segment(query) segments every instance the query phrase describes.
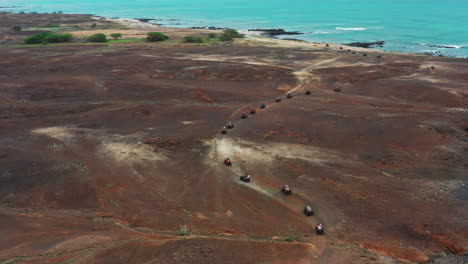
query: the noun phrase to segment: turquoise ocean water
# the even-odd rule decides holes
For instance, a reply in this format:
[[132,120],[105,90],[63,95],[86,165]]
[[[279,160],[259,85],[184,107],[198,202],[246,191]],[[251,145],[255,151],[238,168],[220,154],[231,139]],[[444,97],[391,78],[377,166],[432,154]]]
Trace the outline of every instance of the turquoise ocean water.
[[[386,40],[384,50],[417,53],[440,53],[446,56],[468,57],[468,0],[292,0],[288,1],[282,0],[135,0],[131,1],[125,0],[0,0],[0,10],[8,11],[43,12],[63,11],[65,13],[80,13],[93,14],[109,17],[132,18],[154,18],[156,23],[173,27],[211,26],[222,27],[230,27],[242,30],[253,28],[283,28],[287,30],[304,32],[304,35],[290,36],[285,37],[322,42],[345,43],[357,41],[365,41]],[[430,47],[433,45],[445,47]]]

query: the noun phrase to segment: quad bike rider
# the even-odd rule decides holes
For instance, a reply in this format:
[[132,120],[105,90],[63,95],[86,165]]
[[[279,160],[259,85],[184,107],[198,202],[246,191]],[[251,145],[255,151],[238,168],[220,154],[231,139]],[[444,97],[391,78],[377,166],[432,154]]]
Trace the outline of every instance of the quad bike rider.
[[224,164],[227,166],[231,166],[232,164],[232,163],[229,157],[225,159],[224,160]]
[[311,95],[311,93],[308,89],[305,93],[305,95]]
[[289,186],[287,185],[286,185],[282,188],[282,192],[287,195],[293,194],[292,193],[292,192]]
[[234,126],[232,122],[229,122],[227,126],[228,129],[232,129]]
[[224,126],[221,132],[223,134],[227,134],[227,130],[226,126]]
[[250,115],[251,113],[252,115],[256,113],[256,111],[253,107],[250,111]]
[[250,175],[246,173],[245,175],[240,176],[240,180],[247,183],[248,182],[250,182]]
[[291,99],[293,97],[291,93],[288,93],[287,95],[287,99]]
[[306,216],[310,216],[314,214],[314,212],[313,212],[311,207],[308,205],[307,206],[306,205],[304,209],[304,213]]
[[247,119],[248,116],[247,116],[246,112],[243,112],[241,116],[241,119]]
[[281,102],[281,98],[277,97],[275,101],[277,102]]
[[324,234],[324,230],[322,224],[317,224],[315,228],[317,236],[318,235],[322,235]]
[[262,109],[266,108],[266,106],[267,105],[263,104],[259,107]]

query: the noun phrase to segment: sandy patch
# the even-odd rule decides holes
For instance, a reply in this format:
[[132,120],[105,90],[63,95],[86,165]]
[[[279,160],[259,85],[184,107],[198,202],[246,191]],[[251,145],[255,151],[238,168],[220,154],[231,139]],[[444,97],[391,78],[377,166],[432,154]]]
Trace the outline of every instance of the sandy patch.
[[196,122],[192,121],[182,121],[181,123],[185,125],[188,125],[193,124]]
[[199,212],[194,212],[193,215],[198,219],[205,220],[209,218],[207,217],[203,214],[204,213]]
[[222,164],[224,158],[230,157],[233,162],[229,175],[235,183],[244,185],[249,188],[269,197],[277,199],[277,190],[258,185],[255,181],[246,184],[238,180],[245,172],[237,165],[247,161],[256,164],[256,166],[272,166],[280,160],[284,158],[293,159],[298,159],[313,163],[321,166],[337,162],[345,163],[344,159],[336,154],[327,150],[296,144],[277,143],[265,144],[257,144],[253,142],[221,138],[206,142],[204,143],[210,146],[210,150],[205,159],[205,164],[214,167],[219,168]]
[[78,246],[81,247],[86,246],[92,244],[107,242],[112,241],[112,237],[100,235],[93,234],[91,235],[86,235],[75,237],[56,244],[52,249],[59,250],[76,247]]
[[166,159],[164,155],[156,153],[151,147],[140,142],[136,143],[110,142],[104,142],[98,146],[97,151],[99,155],[106,156],[115,160],[119,162],[143,162],[160,161]]
[[229,211],[226,211],[225,215],[228,217],[232,217],[233,215],[232,211],[231,210],[227,210]]
[[54,127],[50,127],[33,129],[30,133],[37,135],[47,136],[54,139],[60,140],[64,142],[70,141],[74,138],[75,134],[72,130],[73,130],[73,128],[64,126],[58,126]]
[[155,152],[154,148],[141,142],[141,135],[137,134],[125,136],[105,133],[107,132],[103,130],[82,129],[72,126],[57,126],[53,127],[39,128],[31,130],[31,134],[46,136],[66,143],[76,141],[78,136],[83,134],[96,139],[102,142],[96,148],[97,155],[107,157],[119,162],[148,162],[166,160],[166,156],[161,153]]
[[290,159],[298,159],[320,165],[324,165],[333,162],[346,162],[343,158],[337,154],[330,151],[314,147],[295,144],[279,143],[259,144],[252,142],[223,138],[216,140],[214,152],[218,159],[226,157],[231,157],[234,163],[236,161],[246,161],[258,163],[272,163],[279,159],[287,158]]

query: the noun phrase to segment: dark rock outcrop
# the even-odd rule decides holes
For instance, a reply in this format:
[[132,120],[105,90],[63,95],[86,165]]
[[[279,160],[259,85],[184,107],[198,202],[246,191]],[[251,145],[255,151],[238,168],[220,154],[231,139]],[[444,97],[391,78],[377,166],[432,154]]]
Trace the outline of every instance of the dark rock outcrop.
[[293,38],[283,38],[283,40],[287,40],[301,42],[306,42],[308,41]]
[[218,27],[210,26],[208,27],[191,27],[191,29],[201,29],[216,30],[224,30],[228,28],[224,28]]
[[152,21],[156,19],[146,18],[133,18],[136,20],[141,21],[139,22],[149,23],[149,21]]
[[433,51],[429,52],[419,53],[417,54],[421,54],[429,56],[433,56],[444,57],[444,54],[442,52],[438,51]]
[[297,31],[286,31],[283,29],[250,29],[247,31],[255,31],[262,32],[261,35],[269,36],[272,37],[280,35],[299,35],[304,34],[304,33]]
[[346,45],[355,47],[370,48],[379,47],[383,47],[385,42],[386,41],[377,41],[373,42],[355,42],[347,44]]

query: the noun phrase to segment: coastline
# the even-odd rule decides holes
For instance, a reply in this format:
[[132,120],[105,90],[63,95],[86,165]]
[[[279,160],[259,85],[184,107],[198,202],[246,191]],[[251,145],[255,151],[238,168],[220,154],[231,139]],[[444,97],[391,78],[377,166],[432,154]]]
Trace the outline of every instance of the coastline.
[[[372,54],[393,55],[423,56],[459,59],[468,59],[463,57],[441,56],[419,53],[400,51],[396,51],[378,50],[370,48],[365,48],[330,42],[316,42],[299,39],[295,40],[290,38],[284,39],[278,38],[258,29],[253,29],[256,31],[248,30],[239,30],[240,33],[245,34],[246,38],[242,40],[236,40],[236,43],[252,45],[256,43],[260,45],[293,48],[295,47],[300,48],[317,49],[327,45],[330,50],[340,51],[340,47],[347,51]],[[69,14],[67,15],[89,16],[96,21],[106,21],[119,24],[133,32],[128,32],[127,36],[131,38],[139,38],[143,39],[148,31],[152,31],[157,30],[163,32],[170,32],[182,37],[186,35],[195,34],[221,33],[221,30],[213,30],[206,26],[202,28],[184,27],[171,27],[160,24],[149,22],[152,21],[157,21],[157,19],[140,19],[136,18],[130,19],[112,17],[111,18],[98,15],[84,14]],[[83,37],[91,34],[94,30],[71,30],[70,33],[79,37]],[[109,35],[114,31],[103,29],[101,32]],[[300,32],[291,32],[301,34]]]
[[[442,51],[433,51],[429,52],[422,50],[418,52],[395,51],[385,50],[385,44],[375,45],[384,49],[380,50],[371,47],[367,48],[347,45],[355,43],[370,44],[374,44],[381,41],[363,41],[351,42],[343,44],[334,42],[320,42],[301,39],[297,39],[298,42],[301,42],[317,44],[330,44],[330,46],[339,46],[346,47],[346,49],[353,49],[356,51],[363,51],[393,54],[409,54],[426,56],[450,58],[468,59],[468,56],[458,56],[444,55]],[[260,28],[244,29],[233,28],[249,37],[253,37],[256,41],[258,36],[259,37],[277,40],[282,40],[289,41],[294,39],[294,37],[284,39],[275,36],[287,36],[302,35],[306,33],[295,31],[287,31],[281,28],[275,29],[264,29]],[[163,24],[152,23],[149,21],[159,21],[156,19],[140,19],[136,18],[132,19],[110,18],[104,17],[108,20],[121,21],[125,24],[127,21],[129,25],[151,25],[156,26],[159,28],[167,28],[177,30],[177,29],[196,30],[213,30],[211,26],[191,27],[174,27],[166,26]],[[452,49],[453,48],[462,48],[462,46],[456,45],[446,45],[432,44],[430,45],[422,45],[422,47],[426,46],[428,47]],[[269,33],[269,31],[284,31],[286,34]],[[221,30],[223,28],[217,28],[215,31]],[[100,15],[95,17],[101,17]]]
[[[239,39],[235,41],[239,43],[244,43],[247,41],[255,42],[267,46],[290,48],[297,48],[320,49],[327,45],[330,50],[341,51],[345,51],[350,50],[356,52],[375,54],[400,55],[437,57],[442,57],[440,56],[433,56],[425,54],[404,52],[374,50],[370,48],[364,48],[335,43],[315,42],[303,40],[298,40],[284,39],[268,36],[267,36],[261,31],[239,30],[240,33],[245,34],[245,39]],[[133,19],[111,18],[103,17],[107,20],[135,29],[141,30],[154,29],[158,29],[163,32],[168,31],[177,31],[186,30],[186,32],[200,32],[205,33],[210,32],[217,33],[221,33],[221,30],[215,30],[195,28],[187,27],[189,28],[167,27],[163,25],[141,21],[138,19]],[[99,20],[103,16],[93,16],[94,19]],[[463,59],[465,58],[449,57],[445,57],[443,58]],[[339,49],[343,47],[343,50]]]

